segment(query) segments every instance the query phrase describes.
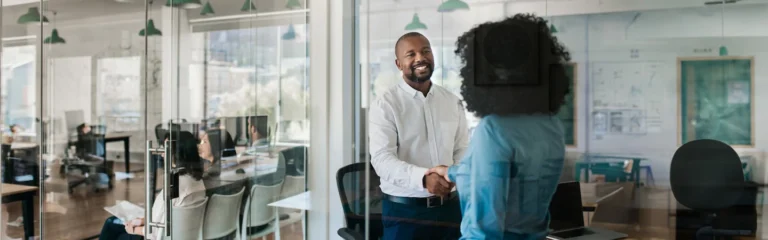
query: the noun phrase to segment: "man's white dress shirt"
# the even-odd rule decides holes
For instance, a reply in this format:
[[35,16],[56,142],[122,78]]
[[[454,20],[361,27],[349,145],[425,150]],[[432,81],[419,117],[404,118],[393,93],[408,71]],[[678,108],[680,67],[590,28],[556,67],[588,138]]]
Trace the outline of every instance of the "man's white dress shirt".
[[403,197],[427,197],[432,196],[423,186],[422,180],[426,171],[430,168],[440,165],[453,165],[461,159],[468,145],[468,135],[467,122],[463,106],[459,98],[444,88],[433,83],[426,97],[403,81],[392,87],[371,104],[369,112],[369,147],[372,165],[381,179],[381,190],[388,195]]

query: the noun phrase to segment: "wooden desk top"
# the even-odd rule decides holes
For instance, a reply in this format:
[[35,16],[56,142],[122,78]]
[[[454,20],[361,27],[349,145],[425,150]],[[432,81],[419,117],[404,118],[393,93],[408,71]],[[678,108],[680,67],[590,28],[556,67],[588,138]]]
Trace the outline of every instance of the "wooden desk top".
[[107,139],[114,138],[129,138],[133,135],[131,133],[119,132],[111,132],[113,133],[109,133],[105,134],[105,138]]
[[33,191],[37,191],[37,187],[21,185],[13,184],[9,184],[3,183],[0,187],[2,190],[2,195],[3,197],[11,195],[29,192]]

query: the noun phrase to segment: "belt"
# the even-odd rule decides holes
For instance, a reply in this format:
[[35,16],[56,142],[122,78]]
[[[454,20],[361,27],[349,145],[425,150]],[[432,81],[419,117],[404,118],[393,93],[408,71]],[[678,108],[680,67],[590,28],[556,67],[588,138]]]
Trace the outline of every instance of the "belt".
[[456,198],[458,192],[454,191],[446,197],[434,196],[424,198],[408,197],[403,197],[393,196],[385,194],[386,199],[392,202],[401,204],[419,206],[423,206],[427,208],[432,208],[441,206],[446,205],[448,201]]

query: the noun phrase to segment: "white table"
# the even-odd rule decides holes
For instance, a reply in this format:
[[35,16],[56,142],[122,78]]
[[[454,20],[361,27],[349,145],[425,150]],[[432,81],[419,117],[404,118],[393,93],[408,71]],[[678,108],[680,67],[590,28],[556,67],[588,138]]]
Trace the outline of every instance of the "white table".
[[[311,210],[311,191],[307,191],[275,202],[272,202],[267,205],[275,208],[275,213],[276,217],[275,222],[277,228],[276,231],[276,239],[280,239],[280,230],[281,226],[279,222],[280,219],[278,209],[281,208],[294,209],[298,210],[307,211]],[[306,233],[306,223],[302,215],[302,233]]]

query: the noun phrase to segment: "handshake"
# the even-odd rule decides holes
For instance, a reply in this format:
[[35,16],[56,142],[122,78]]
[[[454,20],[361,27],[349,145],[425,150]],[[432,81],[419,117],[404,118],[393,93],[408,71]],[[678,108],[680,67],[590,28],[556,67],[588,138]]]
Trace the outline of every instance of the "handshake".
[[455,184],[451,182],[448,176],[448,166],[443,165],[439,165],[430,169],[425,173],[424,180],[424,186],[428,191],[430,193],[443,197],[448,196],[451,192]]

